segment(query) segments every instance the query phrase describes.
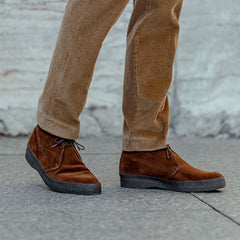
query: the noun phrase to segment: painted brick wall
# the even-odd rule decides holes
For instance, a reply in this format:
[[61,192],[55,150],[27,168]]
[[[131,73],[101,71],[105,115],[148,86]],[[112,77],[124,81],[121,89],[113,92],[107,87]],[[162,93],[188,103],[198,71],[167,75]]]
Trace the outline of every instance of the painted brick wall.
[[[239,0],[215,0],[211,1],[203,0],[185,0],[181,17],[181,30],[178,50],[175,63],[174,80],[170,91],[171,111],[170,135],[185,135],[210,136],[223,138],[234,137],[240,137],[240,46],[239,42],[240,30],[240,7]],[[29,133],[37,122],[35,116],[38,98],[43,88],[67,0],[0,0],[0,133],[13,136]],[[104,42],[103,46],[98,59],[86,107],[81,116],[82,136],[107,134],[114,135],[122,135],[122,114],[121,110],[125,49],[125,38],[132,7],[131,1],[120,19],[112,29]]]

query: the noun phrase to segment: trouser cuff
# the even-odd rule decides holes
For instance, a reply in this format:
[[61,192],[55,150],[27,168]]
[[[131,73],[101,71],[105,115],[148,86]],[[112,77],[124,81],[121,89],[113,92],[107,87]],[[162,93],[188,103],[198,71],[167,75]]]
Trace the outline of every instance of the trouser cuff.
[[61,138],[70,139],[78,139],[80,135],[80,125],[77,127],[70,125],[67,124],[63,122],[53,118],[50,116],[43,113],[39,114],[37,114],[37,120],[40,127],[44,130],[53,135],[57,136]]
[[158,138],[160,137],[148,137],[150,138],[142,137],[134,137],[130,138],[126,137],[127,138],[123,137],[122,144],[122,151],[151,151],[160,149],[165,148],[167,147],[166,140],[160,139]]

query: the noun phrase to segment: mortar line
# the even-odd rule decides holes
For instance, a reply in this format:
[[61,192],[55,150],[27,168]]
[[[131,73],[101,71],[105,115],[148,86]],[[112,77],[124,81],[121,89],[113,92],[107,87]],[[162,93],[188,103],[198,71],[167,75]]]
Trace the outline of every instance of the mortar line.
[[191,194],[191,195],[206,205],[211,208],[216,212],[229,220],[239,226],[240,226],[240,222],[237,221],[231,217],[222,212],[210,204],[205,201],[199,197],[192,193]]

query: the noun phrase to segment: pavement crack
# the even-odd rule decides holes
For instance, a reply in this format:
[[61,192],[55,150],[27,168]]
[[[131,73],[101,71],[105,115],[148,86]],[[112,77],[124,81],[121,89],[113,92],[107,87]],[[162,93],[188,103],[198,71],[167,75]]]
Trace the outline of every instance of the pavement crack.
[[227,215],[216,208],[207,202],[202,199],[196,195],[192,193],[191,194],[191,195],[203,203],[211,208],[216,212],[229,220],[239,226],[240,226],[240,222],[237,221],[233,218]]

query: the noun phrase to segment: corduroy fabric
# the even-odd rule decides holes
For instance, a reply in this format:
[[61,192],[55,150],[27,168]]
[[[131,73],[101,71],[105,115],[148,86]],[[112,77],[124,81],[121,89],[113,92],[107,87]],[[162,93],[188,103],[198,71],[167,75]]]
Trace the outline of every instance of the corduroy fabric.
[[[169,120],[169,113],[168,92],[172,79],[172,70],[177,46],[179,31],[179,18],[182,6],[182,0],[135,0],[132,15],[129,23],[127,35],[127,45],[123,100],[123,110],[124,118],[122,151],[145,151],[158,149],[166,147],[166,142]],[[85,105],[89,88],[97,58],[103,41],[110,29],[117,20],[130,0],[69,0],[66,7],[64,16],[43,93],[39,100],[37,115],[38,122],[42,129],[56,136],[69,139],[77,139],[80,135],[80,124],[79,117]]]

